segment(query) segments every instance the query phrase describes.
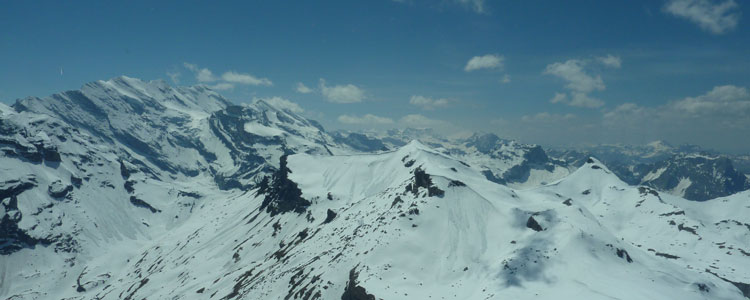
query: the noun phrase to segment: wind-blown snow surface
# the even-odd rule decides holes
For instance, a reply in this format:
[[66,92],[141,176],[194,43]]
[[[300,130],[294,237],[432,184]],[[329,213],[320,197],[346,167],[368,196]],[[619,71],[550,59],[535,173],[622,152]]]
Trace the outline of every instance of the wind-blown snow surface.
[[487,180],[486,168],[467,164],[450,153],[412,142],[394,151],[362,155],[335,143],[316,123],[262,101],[238,107],[203,87],[172,88],[160,82],[147,82],[121,77],[43,99],[33,98],[19,101],[13,108],[0,107],[0,299],[367,299],[367,295],[387,299],[741,299],[750,292],[750,193],[745,192],[707,202],[693,202],[624,183],[595,159],[563,178],[537,188],[518,190]]

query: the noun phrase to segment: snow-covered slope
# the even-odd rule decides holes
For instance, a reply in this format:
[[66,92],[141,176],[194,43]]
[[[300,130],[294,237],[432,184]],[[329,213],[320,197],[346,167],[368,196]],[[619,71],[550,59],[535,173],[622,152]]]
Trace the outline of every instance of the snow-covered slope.
[[[467,158],[483,152],[482,160],[520,149],[516,155],[540,158],[532,148],[481,138],[450,149],[413,141],[389,151],[365,154],[339,143],[341,136],[330,136],[316,123],[262,101],[237,107],[201,87],[176,88],[125,78],[89,84],[82,92],[68,92],[42,99],[22,100],[12,108],[0,107],[0,299],[27,299],[552,299],[740,299],[750,294],[750,196],[747,192],[707,202],[693,202],[622,182],[602,163],[592,158],[579,169],[519,190],[488,180],[487,167]],[[550,159],[540,165],[557,163]]]
[[[174,88],[161,81],[145,82],[134,78],[121,77],[87,84],[79,91],[70,91],[43,98],[20,99],[13,107],[0,105],[0,268],[5,278],[0,286],[0,296],[48,294],[55,289],[41,285],[68,282],[70,276],[92,258],[106,259],[112,250],[122,253],[109,258],[127,260],[142,241],[147,242],[182,223],[204,199],[227,198],[242,191],[223,191],[231,188],[252,186],[265,175],[274,171],[282,154],[300,152],[326,154],[346,151],[324,144],[330,139],[316,123],[262,101],[242,106],[233,105],[214,92],[201,86]],[[247,128],[264,128],[277,134],[270,136]],[[98,284],[98,279],[82,289]]]
[[[726,204],[737,211],[705,210],[688,201],[661,195],[647,188],[630,187],[617,179],[607,168],[594,160],[564,179],[542,188],[518,191],[490,182],[480,173],[415,141],[396,151],[372,155],[324,156],[300,154],[283,157],[280,170],[261,188],[242,195],[229,195],[200,203],[186,221],[152,240],[121,249],[104,257],[95,257],[70,270],[66,283],[40,294],[103,299],[177,298],[258,299],[355,299],[366,294],[385,299],[506,299],[568,298],[604,299],[741,299],[742,294],[732,282],[749,282],[746,254],[750,232],[730,220],[746,221],[748,209],[728,198]],[[75,279],[81,281],[86,291],[75,291],[70,286]]]
[[[570,174],[571,169],[565,161],[560,160],[549,157],[541,146],[521,143],[511,140],[502,139],[492,133],[476,133],[467,138],[450,139],[441,136],[428,129],[406,129],[404,130],[391,130],[384,134],[371,133],[367,134],[358,134],[346,133],[347,139],[339,138],[341,143],[351,146],[361,145],[370,146],[360,148],[376,151],[381,148],[396,148],[404,145],[412,140],[418,140],[441,152],[455,157],[482,172],[488,180],[516,188],[531,188],[540,186],[556,180]],[[358,137],[352,140],[352,136]]]
[[551,155],[567,162],[572,166],[580,166],[590,155],[599,158],[610,167],[613,172],[625,182],[635,185],[646,185],[670,194],[691,200],[702,201],[730,195],[750,189],[750,181],[738,165],[742,166],[746,161],[742,155],[728,155],[702,150],[696,146],[686,145],[678,147],[673,147],[661,141],[656,141],[643,146],[606,145],[584,148],[580,150],[550,150]]

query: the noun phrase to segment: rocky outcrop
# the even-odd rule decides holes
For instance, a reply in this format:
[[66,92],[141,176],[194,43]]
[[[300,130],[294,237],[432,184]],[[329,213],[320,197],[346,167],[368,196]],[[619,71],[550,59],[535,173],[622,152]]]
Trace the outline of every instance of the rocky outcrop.
[[436,196],[441,197],[444,195],[444,191],[434,185],[429,175],[421,167],[417,167],[413,172],[414,175],[413,180],[410,184],[406,186],[406,192],[410,192],[416,196],[419,194],[419,189],[422,188],[427,190],[427,196],[431,197]]
[[259,210],[264,210],[273,216],[288,212],[295,212],[299,214],[303,213],[311,204],[311,202],[301,197],[302,193],[296,183],[291,180],[288,176],[291,172],[287,165],[287,156],[285,155],[280,158],[280,168],[269,177],[267,176],[262,180],[257,191],[257,195],[265,195]]
[[344,292],[341,297],[341,300],[375,300],[376,298],[373,294],[368,294],[365,288],[359,285],[358,280],[359,273],[357,272],[356,267],[351,269],[349,275],[349,279],[345,288]]

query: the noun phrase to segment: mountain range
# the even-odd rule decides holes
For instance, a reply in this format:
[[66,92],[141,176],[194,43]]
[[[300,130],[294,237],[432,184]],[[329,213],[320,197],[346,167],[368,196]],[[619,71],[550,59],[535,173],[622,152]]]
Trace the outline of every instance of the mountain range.
[[579,149],[547,149],[482,133],[459,139],[444,138],[428,129],[405,129],[376,133],[326,131],[320,124],[270,100],[256,100],[249,104],[236,105],[205,86],[173,87],[162,81],[146,81],[122,76],[43,98],[29,97],[0,107],[0,298],[7,299],[569,299],[743,299],[750,294],[750,179],[732,163],[742,158],[654,143],[650,152],[622,146]]

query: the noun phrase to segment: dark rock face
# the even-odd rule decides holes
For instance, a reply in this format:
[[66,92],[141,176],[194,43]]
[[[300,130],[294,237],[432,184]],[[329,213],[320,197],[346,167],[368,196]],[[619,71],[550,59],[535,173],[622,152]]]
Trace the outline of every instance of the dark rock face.
[[72,185],[76,188],[80,188],[81,187],[83,183],[83,179],[75,176],[73,175],[70,176],[70,181]]
[[406,192],[412,192],[416,197],[418,194],[419,188],[423,188],[427,190],[429,197],[436,196],[441,197],[444,195],[444,191],[440,189],[432,183],[430,176],[421,168],[421,167],[417,167],[413,172],[414,175],[413,182],[406,186]]
[[[51,162],[61,162],[61,156],[56,145],[51,140],[39,137],[34,135],[35,133],[19,126],[10,121],[0,119],[0,150],[4,156],[11,157],[23,158],[35,163],[40,163],[44,161]],[[45,130],[52,130],[62,125],[55,121],[46,121],[37,125],[40,127],[46,127]]]
[[144,208],[148,209],[153,213],[158,213],[162,211],[160,210],[155,208],[145,201],[136,197],[137,196],[131,196],[130,199],[131,204],[135,205],[135,206]]
[[616,249],[616,253],[618,257],[625,259],[628,263],[632,263],[633,261],[626,250],[617,248],[619,249]]
[[533,216],[530,216],[527,221],[526,226],[526,227],[535,231],[539,232],[544,230],[539,223],[535,220]]
[[244,126],[253,116],[261,117],[260,113],[252,109],[239,106],[229,106],[224,110],[218,111],[212,114],[209,120],[209,126],[212,131],[225,146],[229,148],[232,159],[240,164],[239,169],[233,174],[216,174],[215,181],[219,187],[224,190],[238,188],[249,188],[251,187],[235,179],[246,177],[260,166],[266,162],[257,152],[257,148],[253,146],[257,143],[269,145],[270,144],[282,144],[281,137],[265,137],[252,134],[244,130]]
[[20,194],[25,191],[30,189],[36,186],[37,184],[35,177],[31,176],[27,176],[21,179],[11,180],[0,183],[0,200],[3,200],[7,198],[14,197]]
[[274,216],[278,214],[289,212],[295,212],[299,214],[303,213],[312,203],[302,197],[302,193],[297,184],[288,178],[288,174],[292,172],[287,165],[287,156],[285,155],[280,158],[280,166],[279,170],[273,173],[271,177],[265,177],[259,185],[257,195],[265,195],[262,203],[260,209],[264,210]]
[[52,241],[45,239],[32,237],[25,231],[18,226],[22,219],[22,215],[17,206],[18,202],[17,196],[30,189],[36,187],[36,181],[34,177],[28,176],[17,180],[12,180],[0,183],[0,205],[2,205],[5,213],[0,220],[0,255],[8,255],[24,248],[31,248],[38,244],[48,245]]
[[373,295],[367,293],[366,289],[361,286],[359,286],[357,281],[359,273],[356,271],[356,267],[350,270],[349,276],[349,280],[341,297],[341,300],[374,300],[377,298]]
[[39,244],[44,245],[48,245],[52,243],[52,241],[44,238],[38,238],[30,236],[28,233],[18,227],[18,222],[20,222],[20,215],[16,221],[10,215],[6,214],[0,221],[0,255],[8,255],[25,248],[32,248]]
[[323,223],[326,224],[331,222],[337,215],[333,210],[329,209],[327,211],[327,216]]

